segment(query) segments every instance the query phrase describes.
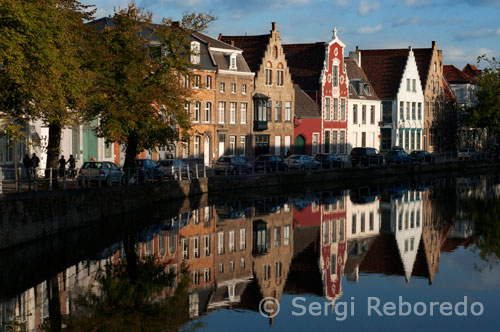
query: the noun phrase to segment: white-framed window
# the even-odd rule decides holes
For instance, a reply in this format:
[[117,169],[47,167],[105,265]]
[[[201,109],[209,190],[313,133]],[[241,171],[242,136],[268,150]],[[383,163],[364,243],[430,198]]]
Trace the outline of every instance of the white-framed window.
[[265,85],[272,85],[272,66],[270,62],[269,61],[266,65],[265,74]]
[[218,123],[220,124],[224,124],[225,122],[225,116],[226,106],[226,102],[219,102],[218,119]]
[[337,121],[338,119],[338,98],[333,98],[333,102],[332,119],[333,121]]
[[331,150],[332,148],[332,153],[337,153],[338,149],[338,131],[334,130],[332,130],[332,139],[331,146],[332,144]]
[[313,133],[312,140],[312,154],[316,154],[320,151],[318,151],[319,143],[319,133]]
[[182,258],[185,259],[189,259],[189,240],[188,238],[184,238],[181,240],[182,248]]
[[200,88],[201,80],[201,76],[199,75],[194,75],[193,89],[194,88],[198,88],[196,89]]
[[370,110],[370,124],[375,124],[375,106],[373,105],[371,105]]
[[200,156],[201,137],[201,136],[196,135],[194,138],[194,145],[193,147],[194,157],[196,157],[196,158]]
[[236,54],[232,54],[230,57],[230,69],[235,70],[237,69],[236,56]]
[[229,148],[231,156],[236,154],[236,136],[229,136]]
[[224,273],[224,264],[223,263],[219,263],[219,273]]
[[232,94],[236,94],[236,83],[231,83],[231,92]]
[[275,104],[275,122],[281,122],[282,118],[282,102],[280,101],[276,101]]
[[204,280],[205,284],[206,282],[210,282],[211,279],[210,268],[205,268],[204,271]]
[[245,269],[246,264],[245,263],[245,258],[241,257],[240,260],[240,267],[242,270]]
[[415,120],[416,120],[416,102],[412,102],[412,119]]
[[409,78],[407,78],[407,89],[406,89],[409,93],[411,90],[411,79]]
[[404,120],[404,101],[400,101],[399,110],[400,108],[400,120]]
[[205,78],[205,88],[207,89],[211,89],[212,87],[212,77],[210,75],[206,75]]
[[416,79],[413,79],[412,82],[412,92],[416,92]]
[[331,102],[330,97],[325,97],[324,110],[324,120],[326,121],[330,121],[331,106]]
[[358,122],[358,106],[357,104],[353,104],[353,124],[357,124]]
[[284,73],[283,66],[280,62],[278,65],[277,74],[277,86],[283,86],[284,84]]
[[183,87],[185,88],[189,88],[190,86],[190,79],[188,75],[184,75],[183,78]]
[[284,226],[284,239],[283,243],[286,247],[287,246],[290,244],[290,226]]
[[194,285],[198,285],[200,283],[199,272],[200,271],[193,271],[192,273],[193,279],[193,283]]
[[220,82],[220,91],[221,93],[225,93],[225,88],[226,90],[225,83],[226,82]]
[[193,122],[197,123],[201,121],[201,102],[198,101],[194,103],[193,112]]
[[246,147],[246,137],[244,136],[240,136],[240,155],[243,156],[245,155]]
[[366,116],[367,118],[366,109],[366,105],[362,105],[362,124],[366,124]]
[[193,240],[193,254],[194,258],[199,258],[200,256],[200,242],[199,237],[194,237]]
[[411,119],[410,114],[410,102],[406,102],[406,119],[409,120]]
[[219,255],[222,254],[224,254],[225,251],[224,246],[224,232],[222,231],[220,232],[218,232],[217,236],[218,240],[217,242],[218,244],[217,251]]
[[264,266],[264,277],[263,279],[267,281],[268,280],[270,279],[271,269],[270,270],[270,265],[266,264]]
[[324,133],[324,146],[323,151],[326,153],[330,153],[330,130],[325,130]]
[[229,231],[229,245],[228,243],[229,251],[230,253],[235,251],[235,234],[234,230],[230,230],[232,231]]
[[291,144],[291,136],[285,136],[284,141],[284,148],[285,154],[288,154],[289,150],[291,152],[290,148]]
[[[230,297],[233,297],[234,295],[234,285],[230,285],[229,287],[228,285],[228,292]],[[234,271],[235,267],[234,261],[232,260],[229,262],[230,266],[230,271]]]
[[346,119],[346,100],[345,98],[341,98],[340,115],[340,121],[345,121]]
[[230,105],[230,119],[229,123],[231,124],[235,124],[236,122],[236,111],[237,103],[235,102],[231,102]]
[[210,102],[206,102],[205,105],[205,116],[204,120],[206,123],[210,123],[211,122],[212,108],[212,103]]
[[281,278],[282,276],[282,262],[280,261],[276,262],[275,263],[275,278]]
[[340,139],[339,146],[338,150],[340,154],[344,154],[345,152],[345,133],[347,133],[343,130],[341,130],[340,133]]
[[422,120],[422,104],[420,101],[418,104],[418,120]]
[[333,87],[338,87],[339,85],[339,66],[335,64],[332,67],[333,85]]
[[277,135],[276,137],[275,135],[275,155],[281,155],[281,136]]
[[246,103],[241,103],[240,106],[240,123],[242,124],[246,124],[247,122],[247,108],[248,104]]
[[191,44],[191,63],[195,64],[199,64],[200,62],[200,43],[195,41],[192,41]]
[[291,103],[292,102],[288,101],[286,102],[285,103],[285,122],[290,122],[291,120],[291,116],[292,110]]
[[204,235],[203,238],[203,244],[204,256],[208,257],[209,256],[211,255],[211,246],[210,235]]
[[247,93],[247,84],[242,84],[242,94],[246,95]]
[[246,229],[242,228],[239,233],[239,249],[241,250],[245,250],[246,248]]
[[191,109],[190,105],[191,106],[189,102],[185,102],[184,107],[184,109],[187,115],[189,116],[190,112],[190,107]]

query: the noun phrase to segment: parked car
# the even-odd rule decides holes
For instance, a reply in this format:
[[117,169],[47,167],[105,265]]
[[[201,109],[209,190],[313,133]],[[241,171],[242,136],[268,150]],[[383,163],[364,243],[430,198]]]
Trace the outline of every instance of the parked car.
[[320,162],[321,168],[325,169],[336,168],[343,168],[344,166],[344,161],[339,157],[335,154],[327,154],[321,153],[316,155],[314,159],[319,162]]
[[221,156],[215,165],[215,173],[218,174],[225,173],[232,174],[247,173],[251,173],[252,169],[252,165],[244,158],[239,156]]
[[260,155],[255,159],[254,164],[254,168],[256,172],[265,170],[267,172],[284,171],[288,171],[288,166],[281,157],[273,155],[267,154],[263,154],[265,155]]
[[288,165],[289,169],[293,169],[303,171],[313,169],[319,169],[320,165],[320,162],[315,160],[310,156],[306,155],[291,155],[285,159],[286,164]]
[[431,163],[435,162],[435,158],[433,155],[426,151],[422,150],[415,150],[410,153],[410,156],[412,160],[412,162],[419,163]]
[[164,176],[174,180],[179,180],[180,176],[178,175],[181,174],[182,178],[193,178],[193,170],[191,169],[188,170],[187,164],[184,161],[176,159],[167,159],[158,161],[158,162],[163,172]]
[[115,164],[111,162],[90,161],[92,162],[84,162],[80,170],[77,178],[78,180],[78,184],[81,186],[89,181],[94,182],[102,181],[100,183],[110,186],[114,183],[123,183],[125,178],[125,174],[122,169]]
[[360,166],[382,165],[384,160],[382,155],[374,148],[366,148],[358,147],[352,149],[350,156],[351,160],[351,164],[353,167]]
[[403,147],[401,146],[394,146],[390,149],[393,151],[405,151]]
[[155,162],[151,159],[136,159],[136,164],[137,170],[136,174],[138,177],[138,181],[148,182],[150,179],[152,180],[156,179],[161,181],[165,177],[161,167]]
[[476,149],[470,148],[463,148],[459,149],[457,154],[458,160],[476,160],[480,158],[480,153],[475,150]]
[[386,164],[410,164],[412,160],[411,158],[406,152],[398,150],[392,150],[387,153],[385,157]]

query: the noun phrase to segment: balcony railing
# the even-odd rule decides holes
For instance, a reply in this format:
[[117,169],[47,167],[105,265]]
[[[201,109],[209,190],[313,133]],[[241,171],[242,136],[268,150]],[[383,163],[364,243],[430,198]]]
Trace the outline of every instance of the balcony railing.
[[254,123],[254,130],[257,131],[263,131],[268,129],[267,121],[261,121],[255,120]]

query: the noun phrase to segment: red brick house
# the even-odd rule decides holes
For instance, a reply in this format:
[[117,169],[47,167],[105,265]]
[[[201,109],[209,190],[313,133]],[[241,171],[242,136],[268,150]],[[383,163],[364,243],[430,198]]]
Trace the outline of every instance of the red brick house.
[[294,154],[303,154],[312,155],[312,141],[314,133],[317,132],[322,125],[322,121],[319,106],[312,98],[297,85],[295,85],[295,108],[294,131]]
[[[306,137],[305,145],[311,145],[311,155],[322,152],[344,154],[346,153],[347,135],[348,79],[344,64],[344,45],[337,36],[337,30],[335,29],[331,40],[325,43],[321,42],[306,44],[295,44],[283,45],[288,65],[294,82],[317,103],[321,116],[321,126],[314,128],[311,138]],[[296,148],[302,142],[296,141]]]

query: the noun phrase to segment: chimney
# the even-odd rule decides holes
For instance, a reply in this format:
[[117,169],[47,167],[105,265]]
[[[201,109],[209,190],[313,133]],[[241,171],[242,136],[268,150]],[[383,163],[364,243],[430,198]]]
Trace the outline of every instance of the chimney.
[[432,48],[435,49],[436,49],[436,41],[432,41]]
[[276,22],[272,22],[272,31],[276,31],[277,29],[277,23]]
[[218,40],[221,40],[222,36],[222,33],[219,33]]
[[357,44],[356,48],[356,52],[359,52],[359,46]]
[[233,46],[235,46],[234,40],[231,40],[231,46],[235,47]]

